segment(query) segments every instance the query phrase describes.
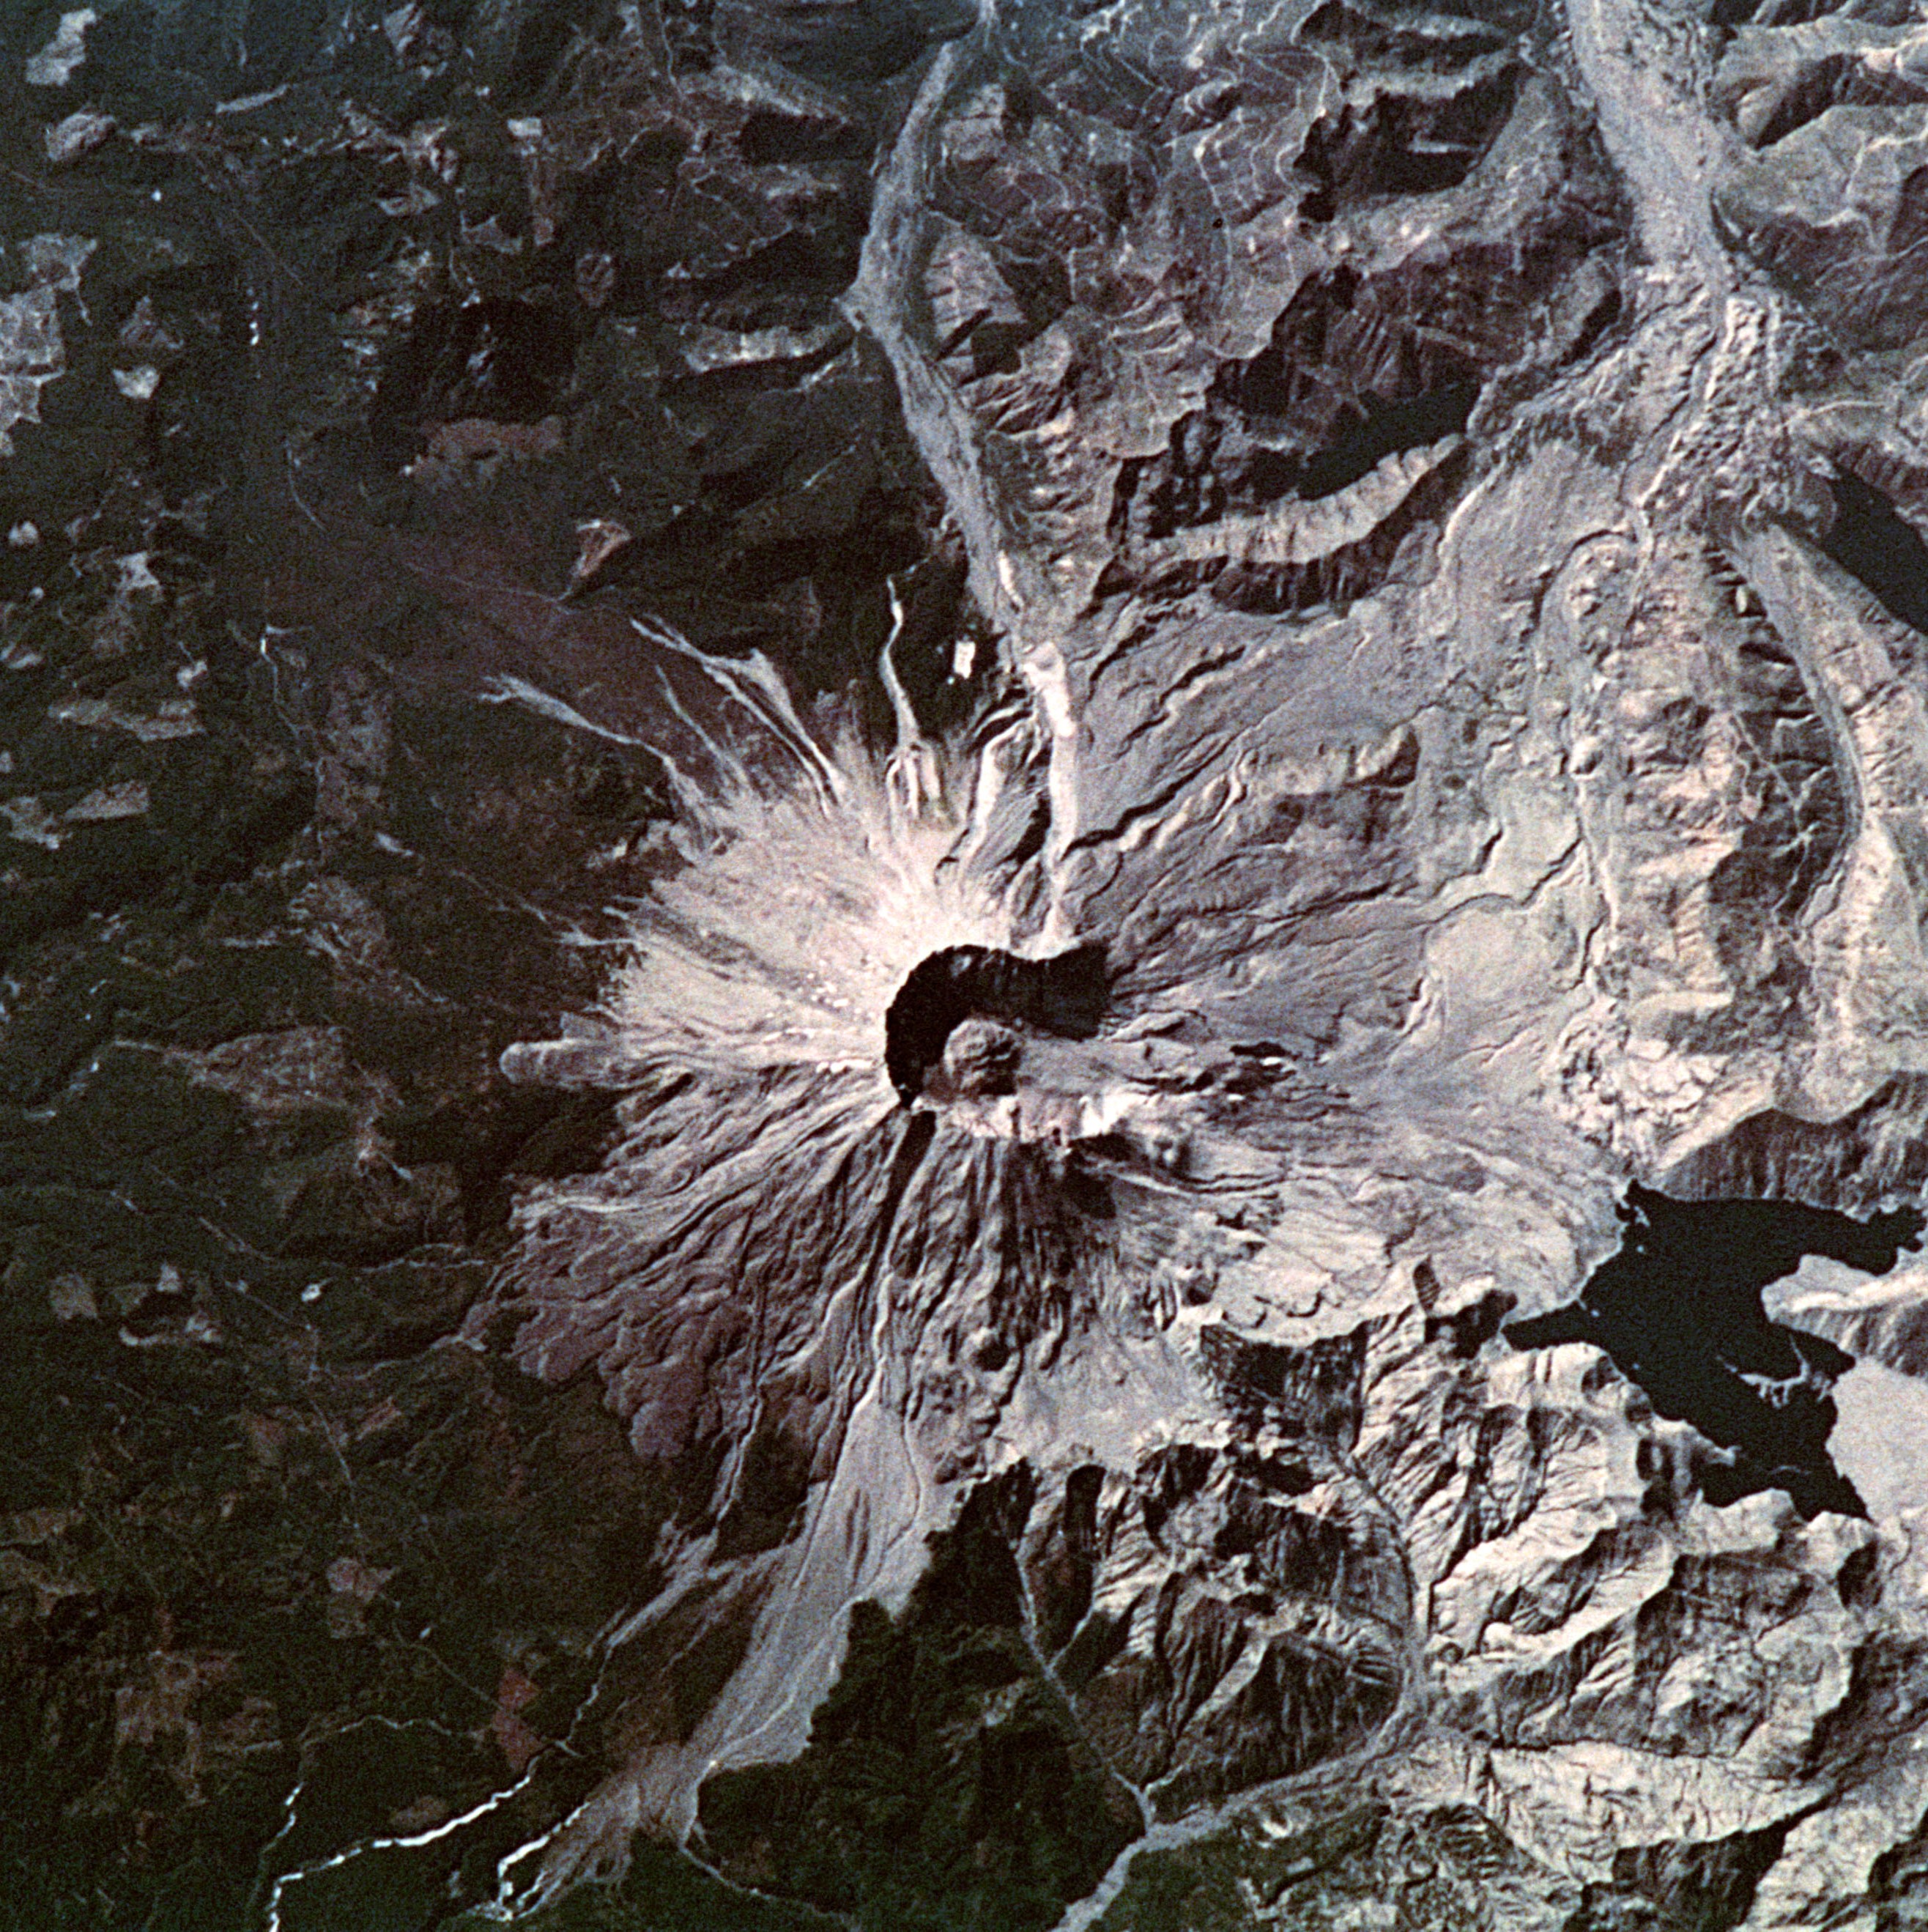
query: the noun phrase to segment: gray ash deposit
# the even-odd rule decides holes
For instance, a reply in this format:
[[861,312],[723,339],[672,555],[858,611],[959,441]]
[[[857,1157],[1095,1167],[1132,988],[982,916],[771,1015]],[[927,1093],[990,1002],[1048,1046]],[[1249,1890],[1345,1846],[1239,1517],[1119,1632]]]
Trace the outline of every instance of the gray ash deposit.
[[1913,1248],[1928,1172],[1928,346],[1922,338],[1928,37],[1904,6],[1476,0],[1439,14],[1360,0],[618,0],[100,4],[0,21],[0,1916],[80,1932],[624,1928],[853,1932],[1905,1925],[1928,1900],[1928,1274]]

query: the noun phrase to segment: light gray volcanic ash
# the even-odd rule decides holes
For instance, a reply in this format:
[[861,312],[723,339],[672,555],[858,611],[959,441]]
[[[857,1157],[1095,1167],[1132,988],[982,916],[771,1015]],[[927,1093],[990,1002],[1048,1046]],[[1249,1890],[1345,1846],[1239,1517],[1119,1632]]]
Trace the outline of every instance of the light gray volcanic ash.
[[[881,172],[851,311],[888,354],[997,646],[949,728],[886,647],[896,735],[883,751],[799,708],[775,670],[651,634],[682,818],[600,1011],[571,1040],[517,1050],[524,1076],[620,1089],[624,1135],[600,1174],[532,1192],[490,1320],[537,1375],[592,1373],[679,1498],[646,1601],[612,1642],[703,1694],[634,1711],[627,1766],[520,1870],[547,1896],[643,1829],[687,1838],[745,1880],[815,1895],[724,1829],[729,1777],[805,1754],[861,1602],[904,1612],[959,1514],[1001,1483],[994,1543],[1024,1586],[1012,1628],[1150,1859],[1204,1846],[1246,1874],[1359,1794],[1421,1839],[1478,1820],[1520,1874],[1508,1923],[1591,1926],[1618,1897],[1675,1924],[1870,1924],[1928,1806],[1917,1722],[1928,1631],[1908,1484],[1868,1492],[1873,1520],[1795,1505],[1771,1485],[1716,1507],[1702,1479],[1735,1452],[1707,1416],[1659,1412],[1636,1370],[1587,1341],[1516,1348],[1501,1325],[1563,1307],[1614,1245],[1615,1192],[1633,1178],[1690,1196],[1780,1193],[1862,1212],[1921,1178],[1911,1150],[1928,1054],[1928,722],[1904,578],[1928,468],[1913,209],[1916,29],[1851,19],[1727,29],[1624,0],[1573,0],[1565,16],[1117,3],[997,8],[933,57]],[[885,1015],[922,962],[952,948],[1030,962],[1102,949],[1103,1012],[1081,1029],[997,1008],[893,1089]],[[1350,1840],[1229,1924],[1316,1924],[1366,1852]],[[1126,1852],[1072,1918],[1135,1924]],[[1794,1303],[1860,1336],[1861,1301]]]

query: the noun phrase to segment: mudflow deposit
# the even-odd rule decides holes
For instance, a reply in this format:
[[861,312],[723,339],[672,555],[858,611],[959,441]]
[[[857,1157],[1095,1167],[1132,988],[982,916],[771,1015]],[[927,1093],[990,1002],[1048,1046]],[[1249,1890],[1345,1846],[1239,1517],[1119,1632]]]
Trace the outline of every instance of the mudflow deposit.
[[181,7],[14,7],[4,37],[0,596],[6,1014],[0,1038],[0,1250],[8,1495],[0,1526],[0,1926],[405,1932],[511,1922],[556,1932],[1258,1932],[1904,1928],[1928,1913],[1928,16],[1906,0],[1544,0],[1424,12],[1370,0],[451,0]]

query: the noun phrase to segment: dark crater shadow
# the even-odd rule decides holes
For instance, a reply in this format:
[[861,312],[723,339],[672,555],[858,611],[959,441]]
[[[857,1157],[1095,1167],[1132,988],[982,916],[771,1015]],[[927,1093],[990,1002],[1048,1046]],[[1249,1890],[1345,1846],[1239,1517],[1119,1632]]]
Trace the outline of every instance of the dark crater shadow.
[[1088,1039],[1097,1033],[1108,995],[1105,948],[1094,943],[1042,960],[1027,960],[994,948],[964,946],[943,949],[928,956],[914,968],[886,1010],[885,1068],[900,1099],[907,1106],[921,1094],[928,1072],[940,1060],[952,1030],[965,1019],[976,1017],[1008,1021],[1064,1038]]
[[1831,1342],[1769,1321],[1762,1307],[1761,1290],[1816,1254],[1877,1274],[1894,1267],[1899,1250],[1921,1237],[1925,1216],[1912,1209],[1858,1220],[1837,1210],[1767,1200],[1678,1201],[1634,1184],[1620,1213],[1625,1229],[1621,1248],[1597,1270],[1571,1306],[1505,1326],[1505,1339],[1522,1349],[1585,1341],[1602,1348],[1666,1418],[1689,1422],[1730,1456],[1699,1471],[1702,1492],[1718,1506],[1763,1490],[1783,1489],[1805,1518],[1825,1510],[1865,1516],[1860,1497],[1829,1459],[1826,1442],[1837,1418],[1831,1388],[1855,1359]]

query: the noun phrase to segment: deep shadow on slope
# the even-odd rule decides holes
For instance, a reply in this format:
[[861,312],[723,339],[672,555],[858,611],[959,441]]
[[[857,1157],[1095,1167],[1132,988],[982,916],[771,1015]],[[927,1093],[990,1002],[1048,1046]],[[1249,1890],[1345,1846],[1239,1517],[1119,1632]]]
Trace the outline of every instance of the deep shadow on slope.
[[1305,463],[1297,486],[1300,497],[1311,501],[1336,494],[1369,474],[1383,458],[1464,431],[1478,394],[1478,385],[1469,380],[1404,398],[1385,399],[1370,392],[1363,398],[1360,413],[1335,434],[1327,443]]
[[1837,1417],[1831,1388],[1854,1359],[1831,1343],[1768,1320],[1760,1292],[1816,1254],[1879,1274],[1894,1266],[1899,1249],[1920,1237],[1924,1216],[1912,1209],[1859,1220],[1838,1211],[1771,1200],[1679,1202],[1634,1184],[1620,1214],[1627,1229],[1621,1250],[1597,1270],[1573,1306],[1507,1327],[1506,1339],[1522,1349],[1585,1341],[1603,1348],[1665,1417],[1690,1423],[1732,1456],[1701,1470],[1703,1493],[1719,1505],[1765,1489],[1784,1489],[1806,1518],[1825,1510],[1864,1516],[1861,1498],[1830,1460],[1826,1444]]

